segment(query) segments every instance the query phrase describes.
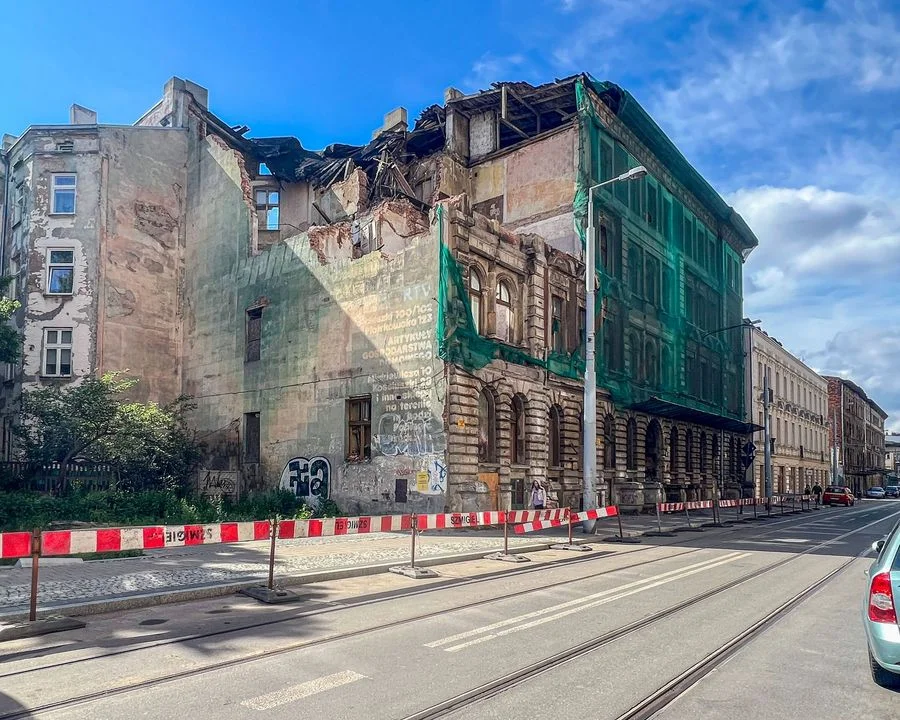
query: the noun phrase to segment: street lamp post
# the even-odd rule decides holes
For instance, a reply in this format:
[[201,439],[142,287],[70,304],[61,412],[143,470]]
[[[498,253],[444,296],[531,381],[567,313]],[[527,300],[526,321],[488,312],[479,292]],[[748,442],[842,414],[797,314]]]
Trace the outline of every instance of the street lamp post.
[[[584,383],[583,418],[584,455],[583,460],[583,510],[593,509],[596,505],[596,380],[595,353],[595,292],[596,278],[595,261],[594,190],[617,182],[635,180],[643,177],[648,173],[643,166],[638,166],[616,177],[589,187],[588,220],[587,233],[585,241],[585,288],[586,292],[585,345],[585,359],[586,365]],[[595,521],[584,521],[583,528],[585,533],[593,532]]]

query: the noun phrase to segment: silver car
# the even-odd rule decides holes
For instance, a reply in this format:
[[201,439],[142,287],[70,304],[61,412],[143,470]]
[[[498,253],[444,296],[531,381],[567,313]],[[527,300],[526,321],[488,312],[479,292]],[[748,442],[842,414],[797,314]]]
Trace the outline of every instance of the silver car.
[[872,676],[877,684],[887,688],[900,689],[900,635],[895,598],[900,598],[900,522],[886,538],[873,543],[872,550],[879,554],[867,572],[868,578],[866,595],[864,601],[863,619],[866,632]]

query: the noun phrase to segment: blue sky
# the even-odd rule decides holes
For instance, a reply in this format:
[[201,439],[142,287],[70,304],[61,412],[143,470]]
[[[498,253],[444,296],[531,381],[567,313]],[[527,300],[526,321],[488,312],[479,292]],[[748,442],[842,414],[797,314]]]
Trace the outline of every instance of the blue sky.
[[7,33],[0,131],[18,134],[29,124],[65,122],[72,101],[97,109],[102,122],[130,123],[157,100],[169,76],[187,77],[209,88],[211,109],[230,123],[250,125],[253,135],[294,134],[310,149],[334,142],[364,143],[389,109],[403,104],[414,118],[423,107],[441,100],[447,86],[473,91],[499,79],[543,82],[584,70],[629,88],[701,172],[742,213],[762,242],[745,269],[746,313],[764,320],[764,327],[817,370],[850,375],[892,415],[889,425],[900,431],[900,294],[896,291],[900,259],[900,7],[894,0],[757,0],[547,0],[366,3],[274,0],[258,5],[237,2],[71,3],[0,1],[0,11],[14,33]]

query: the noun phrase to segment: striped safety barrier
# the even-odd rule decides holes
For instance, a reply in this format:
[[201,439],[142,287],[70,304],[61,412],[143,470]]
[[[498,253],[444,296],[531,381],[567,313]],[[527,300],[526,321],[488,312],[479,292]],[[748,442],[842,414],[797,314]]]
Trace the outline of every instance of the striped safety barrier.
[[564,525],[570,522],[577,522],[604,517],[613,517],[618,514],[617,506],[610,506],[571,514],[568,508],[551,511],[554,515],[548,518],[516,525],[514,529],[516,535]]
[[417,515],[417,529],[420,531],[432,529],[456,529],[466,527],[497,525],[504,523],[504,513],[499,511],[491,512],[454,513],[436,514],[425,514]]
[[412,526],[412,517],[408,515],[390,515],[386,516],[367,516],[330,518],[299,520],[284,520],[279,522],[278,535],[279,539],[285,539],[363,534],[383,532],[397,532],[410,530]]
[[31,534],[26,532],[0,533],[0,558],[16,558],[29,556],[31,553]]

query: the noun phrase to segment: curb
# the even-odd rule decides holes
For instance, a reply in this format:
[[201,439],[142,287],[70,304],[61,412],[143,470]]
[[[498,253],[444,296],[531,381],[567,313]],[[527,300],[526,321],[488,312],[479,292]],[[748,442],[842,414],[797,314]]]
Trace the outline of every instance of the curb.
[[[106,599],[72,603],[61,603],[39,607],[37,614],[39,620],[64,614],[69,617],[96,615],[116,611],[136,609],[160,605],[226,596],[247,588],[260,586],[266,579],[262,576],[256,579],[218,584],[200,585],[168,591],[143,593]],[[280,585],[299,585],[385,573],[401,561],[395,560],[369,565],[276,576],[276,583]],[[482,559],[492,551],[480,551],[436,556],[416,559],[416,567],[428,567]],[[16,610],[9,612],[0,611],[0,622],[12,623],[27,620],[28,610]],[[516,553],[531,553],[549,549],[557,540],[548,541],[514,548]],[[596,537],[573,538],[573,544],[601,543],[603,539]]]

